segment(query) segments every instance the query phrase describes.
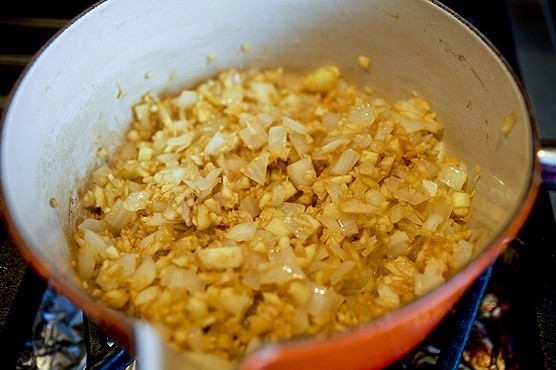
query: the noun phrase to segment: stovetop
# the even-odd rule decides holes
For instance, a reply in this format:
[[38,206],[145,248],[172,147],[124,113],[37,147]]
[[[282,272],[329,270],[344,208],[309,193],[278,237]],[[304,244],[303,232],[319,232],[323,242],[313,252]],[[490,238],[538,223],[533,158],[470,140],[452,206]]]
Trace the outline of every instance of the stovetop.
[[[479,279],[440,326],[414,350],[389,369],[556,369],[556,237],[556,229],[551,198],[556,199],[554,194],[542,189],[529,219],[516,239],[492,267]],[[111,342],[69,302],[49,289],[24,262],[0,225],[0,354],[3,368],[34,369],[80,369],[84,368],[125,369],[130,361],[126,353]],[[556,137],[556,0],[446,0],[441,2],[459,13],[488,37],[520,75],[536,107],[541,137],[548,140]],[[21,1],[3,4],[0,16],[0,100],[0,111],[4,105],[8,93],[25,66],[42,45],[72,18],[95,2],[90,0],[54,0],[31,5]]]

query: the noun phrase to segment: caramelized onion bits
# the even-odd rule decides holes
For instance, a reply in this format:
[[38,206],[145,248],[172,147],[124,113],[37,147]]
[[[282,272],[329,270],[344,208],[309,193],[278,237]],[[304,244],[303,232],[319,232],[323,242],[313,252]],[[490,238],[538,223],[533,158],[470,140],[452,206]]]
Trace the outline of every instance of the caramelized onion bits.
[[302,76],[280,70],[228,70],[192,89],[161,99],[149,92],[133,109],[134,119],[119,152],[93,172],[82,193],[83,216],[74,232],[76,276],[90,293],[112,307],[152,322],[166,340],[209,368],[232,366],[263,343],[316,334],[325,335],[368,321],[427,293],[464,266],[477,251],[467,226],[473,196],[467,192],[467,166],[447,154],[449,150],[440,139],[442,127],[426,101],[416,96],[390,104],[367,89],[366,94],[347,84],[337,67],[322,67]]

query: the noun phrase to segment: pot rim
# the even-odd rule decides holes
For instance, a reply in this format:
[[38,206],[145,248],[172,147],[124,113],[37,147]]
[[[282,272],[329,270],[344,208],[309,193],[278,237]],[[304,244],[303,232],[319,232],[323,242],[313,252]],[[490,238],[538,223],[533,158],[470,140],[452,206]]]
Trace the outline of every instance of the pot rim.
[[[467,288],[499,255],[515,237],[527,218],[534,204],[541,185],[541,166],[537,157],[537,151],[541,148],[536,117],[533,105],[519,77],[497,48],[474,26],[450,8],[436,0],[423,0],[446,12],[469,29],[473,33],[492,51],[511,76],[524,100],[527,109],[532,137],[531,150],[532,157],[530,165],[531,171],[527,190],[520,200],[511,219],[497,236],[493,238],[493,242],[464,267],[439,287],[403,306],[380,317],[325,338],[301,338],[285,340],[275,345],[268,345],[246,357],[242,363],[248,367],[257,360],[257,369],[262,365],[260,361],[272,361],[274,356],[268,356],[268,350],[281,353],[280,355],[293,359],[308,351],[321,351],[326,347],[330,348],[342,343],[347,345],[363,340],[374,332],[388,330],[398,319],[418,311],[426,310],[431,304],[440,300],[451,292]],[[135,345],[133,321],[148,322],[110,308],[94,299],[81,289],[58,276],[51,266],[40,258],[25,242],[10,214],[4,191],[4,183],[0,177],[0,212],[9,235],[24,258],[43,279],[48,281],[49,285],[62,294],[79,307],[89,316],[94,319],[113,336],[115,340],[133,353]],[[0,119],[0,141],[4,141],[4,133],[12,101],[21,84],[27,77],[31,69],[37,64],[50,45],[82,18],[89,15],[96,8],[104,5],[107,0],[101,0],[88,8],[75,17],[48,40],[32,58],[18,78],[7,97],[5,108]],[[3,172],[2,160],[0,152],[0,172]],[[467,281],[470,274],[474,277],[471,281]]]

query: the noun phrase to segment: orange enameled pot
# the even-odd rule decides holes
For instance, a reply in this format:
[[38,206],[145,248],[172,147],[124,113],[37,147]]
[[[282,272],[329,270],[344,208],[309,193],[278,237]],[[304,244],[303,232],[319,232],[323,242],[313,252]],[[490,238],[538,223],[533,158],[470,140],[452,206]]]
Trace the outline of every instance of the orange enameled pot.
[[[244,359],[241,369],[366,369],[386,366],[420,342],[437,324],[467,288],[515,236],[530,211],[541,181],[541,167],[537,153],[539,148],[529,102],[514,74],[498,53],[476,30],[434,0],[265,1],[247,0],[216,1],[148,0],[112,0],[102,2],[77,18],[45,46],[28,67],[12,93],[3,118],[1,149],[1,180],[4,216],[10,233],[24,256],[44,278],[112,333],[135,354],[142,369],[202,367],[168,348],[148,324],[110,309],[90,298],[75,281],[69,261],[68,244],[79,208],[78,193],[83,179],[95,163],[98,148],[114,148],[131,120],[130,108],[145,92],[173,92],[200,81],[225,68],[254,66],[308,69],[323,65],[338,65],[349,82],[368,85],[390,100],[406,97],[412,89],[428,100],[444,125],[448,152],[463,159],[472,168],[479,164],[482,176],[476,186],[471,228],[482,234],[478,244],[481,251],[463,270],[429,294],[381,318],[326,339],[300,339],[267,346]],[[368,72],[357,64],[360,54],[372,58],[372,67]],[[501,128],[505,117],[514,117],[515,125],[506,134]],[[554,161],[554,151],[546,147],[542,152],[544,162]],[[209,65],[205,58],[214,52],[218,57]],[[242,52],[240,46],[249,42],[251,52]],[[55,198],[59,207],[50,207],[50,199]]]

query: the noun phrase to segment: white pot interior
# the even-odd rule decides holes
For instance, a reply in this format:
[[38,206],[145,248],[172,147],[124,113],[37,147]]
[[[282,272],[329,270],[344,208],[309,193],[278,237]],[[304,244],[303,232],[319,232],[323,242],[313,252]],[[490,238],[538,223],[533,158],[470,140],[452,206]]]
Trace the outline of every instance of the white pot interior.
[[[145,92],[168,93],[187,87],[228,67],[269,66],[302,69],[325,65],[338,65],[349,82],[367,84],[381,95],[391,99],[409,97],[412,89],[429,101],[445,128],[448,152],[464,159],[471,169],[480,164],[481,178],[476,187],[473,227],[484,230],[483,247],[491,243],[513,217],[530,185],[533,162],[532,136],[526,104],[514,80],[495,54],[464,24],[457,22],[445,11],[428,1],[385,0],[317,1],[273,1],[235,0],[231,2],[162,0],[155,3],[149,0],[106,1],[77,20],[38,56],[13,95],[5,117],[1,148],[2,184],[9,213],[25,243],[34,254],[48,263],[61,279],[71,275],[68,259],[68,244],[82,180],[97,160],[96,153],[99,148],[114,149],[131,120],[131,107]],[[507,136],[502,133],[503,119],[510,114],[515,116],[517,122]],[[372,68],[367,72],[358,65],[358,55],[366,55],[372,59]],[[216,53],[216,59],[207,65],[207,55]],[[240,51],[243,43],[250,44],[250,52]],[[58,208],[51,208],[50,198],[56,198]]]

